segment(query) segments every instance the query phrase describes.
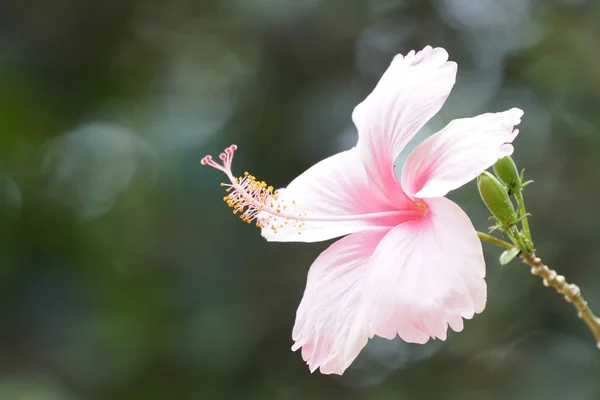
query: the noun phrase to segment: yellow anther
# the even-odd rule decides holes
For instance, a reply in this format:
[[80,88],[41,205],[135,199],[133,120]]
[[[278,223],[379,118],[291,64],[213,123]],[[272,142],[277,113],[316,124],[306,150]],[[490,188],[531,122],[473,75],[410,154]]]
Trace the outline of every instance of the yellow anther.
[[[261,229],[270,228],[274,233],[278,233],[278,230],[287,226],[290,220],[293,221],[295,228],[301,228],[305,225],[293,217],[281,212],[288,209],[286,202],[278,197],[279,191],[275,189],[264,181],[257,181],[256,177],[245,171],[243,175],[232,179],[232,184],[221,184],[227,188],[224,190],[229,194],[223,197],[223,201],[232,209],[232,213],[236,214],[240,213],[239,218],[243,221],[249,224],[254,222],[256,227]],[[301,218],[307,213],[299,213],[297,218]],[[295,205],[297,201],[293,200],[290,202]]]

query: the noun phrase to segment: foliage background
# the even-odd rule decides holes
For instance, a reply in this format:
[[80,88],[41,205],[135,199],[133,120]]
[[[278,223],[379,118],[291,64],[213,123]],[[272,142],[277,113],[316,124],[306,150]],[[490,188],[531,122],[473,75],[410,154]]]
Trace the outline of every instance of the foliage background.
[[[0,399],[32,400],[111,399],[554,399],[595,400],[600,399],[600,357],[589,334],[570,306],[516,263],[501,268],[497,262],[498,250],[487,247],[489,296],[487,309],[446,341],[415,346],[396,341],[373,340],[344,377],[310,375],[299,354],[290,352],[293,321],[311,261],[329,244],[266,244],[255,229],[238,221],[221,201],[220,176],[198,164],[201,157],[235,143],[240,147],[235,165],[280,188],[312,164],[355,143],[356,133],[349,115],[370,90],[395,54],[430,45],[444,46],[459,65],[458,81],[446,106],[419,135],[424,137],[453,119],[516,106],[526,110],[514,158],[536,182],[525,191],[537,246],[546,261],[579,285],[595,310],[600,310],[600,264],[598,196],[600,189],[600,2],[591,0],[269,0],[57,0],[44,2],[0,1]],[[490,225],[473,183],[452,194],[481,230]]]

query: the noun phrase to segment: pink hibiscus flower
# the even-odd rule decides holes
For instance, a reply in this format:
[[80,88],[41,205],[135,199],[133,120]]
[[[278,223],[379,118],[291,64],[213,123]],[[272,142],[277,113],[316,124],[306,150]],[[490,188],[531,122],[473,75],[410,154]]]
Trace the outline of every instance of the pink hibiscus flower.
[[503,112],[456,120],[418,145],[406,160],[399,183],[394,170],[394,161],[406,145],[423,126],[443,105],[455,81],[457,66],[444,49],[427,47],[421,51],[396,56],[371,94],[355,108],[352,117],[358,129],[358,143],[354,148],[334,155],[314,165],[290,183],[286,188],[275,191],[249,174],[236,179],[230,169],[236,146],[231,146],[220,155],[222,166],[207,156],[201,162],[223,171],[229,178],[225,200],[247,222],[255,221],[266,240],[314,242],[346,235],[321,253],[309,269],[305,293],[298,309],[293,334],[293,350],[302,349],[302,356],[312,372],[317,369],[326,374],[342,374],[374,334],[392,340],[397,334],[408,343],[425,343],[431,338],[446,339],[448,325],[456,332],[463,330],[463,319],[469,319],[484,309],[486,301],[485,267],[481,244],[469,218],[456,204],[443,196],[475,178],[499,159],[513,152],[511,143],[518,133],[515,128],[524,112],[516,108]]

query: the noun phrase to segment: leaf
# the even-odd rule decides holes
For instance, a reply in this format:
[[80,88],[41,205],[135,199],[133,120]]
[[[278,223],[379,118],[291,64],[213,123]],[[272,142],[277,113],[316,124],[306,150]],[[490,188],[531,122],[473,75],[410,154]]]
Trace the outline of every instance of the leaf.
[[499,259],[501,265],[505,265],[509,263],[520,253],[520,249],[519,249],[515,247],[504,251],[500,256]]

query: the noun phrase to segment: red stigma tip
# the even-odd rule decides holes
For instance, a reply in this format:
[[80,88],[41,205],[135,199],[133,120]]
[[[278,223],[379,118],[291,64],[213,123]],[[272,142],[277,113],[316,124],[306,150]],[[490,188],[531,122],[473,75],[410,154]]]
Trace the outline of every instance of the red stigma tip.
[[238,148],[237,145],[233,144],[232,144],[230,147],[232,151],[238,150],[236,149]]
[[212,159],[213,158],[209,155],[207,155],[201,159],[200,163],[203,165],[207,165]]
[[219,157],[221,160],[225,160],[226,159],[226,155],[225,153],[221,153],[219,156]]

